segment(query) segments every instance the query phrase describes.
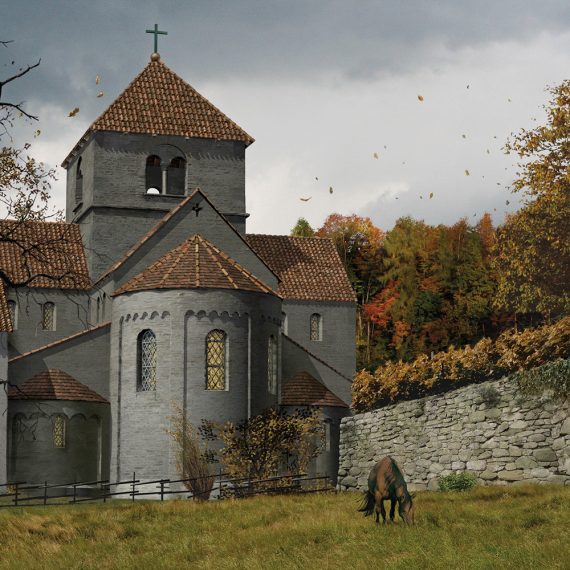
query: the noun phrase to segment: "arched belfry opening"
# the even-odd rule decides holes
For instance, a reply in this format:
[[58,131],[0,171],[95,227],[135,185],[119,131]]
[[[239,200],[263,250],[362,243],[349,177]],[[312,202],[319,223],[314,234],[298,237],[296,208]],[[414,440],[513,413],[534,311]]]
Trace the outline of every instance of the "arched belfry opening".
[[145,173],[146,181],[145,185],[147,194],[158,194],[162,193],[162,182],[161,159],[158,155],[151,155],[147,157],[146,164],[146,169]]
[[176,195],[185,195],[186,161],[182,156],[177,156],[171,160],[167,175],[167,192],[165,193]]

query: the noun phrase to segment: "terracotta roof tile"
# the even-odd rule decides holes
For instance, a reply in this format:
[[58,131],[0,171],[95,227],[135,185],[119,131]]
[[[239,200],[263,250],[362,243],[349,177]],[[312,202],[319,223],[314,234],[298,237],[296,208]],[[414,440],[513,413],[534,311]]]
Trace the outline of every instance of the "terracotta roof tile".
[[78,225],[61,222],[46,222],[34,221],[18,222],[14,220],[0,220],[0,269],[11,282],[30,287],[88,290],[91,286],[84,249]]
[[108,401],[101,396],[63,371],[56,369],[48,369],[30,378],[17,386],[11,386],[8,391],[8,398],[12,400],[63,400],[108,403]]
[[312,238],[271,235],[250,234],[246,236],[247,242],[277,275],[281,281],[278,292],[285,299],[310,300],[341,302],[355,302],[355,295],[347,276],[343,265],[332,240],[325,238]]
[[317,379],[307,372],[303,371],[296,374],[283,385],[281,405],[292,406],[320,406],[341,407],[348,408],[349,406],[344,402]]
[[140,133],[156,135],[169,135],[222,140],[243,141],[247,146],[255,140],[161,61],[151,61],[117,98],[94,122],[64,162],[64,167],[93,131],[112,131],[126,133]]
[[12,332],[13,326],[11,315],[8,305],[6,294],[6,288],[4,284],[0,282],[0,332]]
[[129,292],[160,289],[184,289],[207,288],[244,290],[276,295],[273,291],[239,264],[208,241],[196,234],[156,261],[142,272],[115,291],[114,296]]

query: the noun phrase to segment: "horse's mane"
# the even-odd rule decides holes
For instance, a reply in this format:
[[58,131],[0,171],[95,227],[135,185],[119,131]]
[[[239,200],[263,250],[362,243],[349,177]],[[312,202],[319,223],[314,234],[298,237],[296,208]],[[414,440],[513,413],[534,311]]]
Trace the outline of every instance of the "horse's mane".
[[396,461],[390,456],[388,456],[392,473],[391,482],[397,482],[402,484],[404,489],[405,494],[404,496],[406,501],[411,501],[412,497],[408,491],[404,476],[399,467]]

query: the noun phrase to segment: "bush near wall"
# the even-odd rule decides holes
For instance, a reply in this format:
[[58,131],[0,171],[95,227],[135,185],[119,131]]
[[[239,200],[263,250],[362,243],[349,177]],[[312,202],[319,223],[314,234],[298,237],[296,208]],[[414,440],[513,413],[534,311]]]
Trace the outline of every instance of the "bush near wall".
[[364,370],[356,374],[352,387],[352,407],[357,411],[366,411],[401,400],[418,398],[431,394],[443,392],[466,384],[499,378],[511,373],[535,368],[553,360],[570,358],[570,317],[565,317],[554,324],[520,332],[508,331],[500,335],[495,341],[485,338],[473,346],[458,349],[450,345],[447,351],[436,353],[431,359],[426,355],[422,355],[412,362],[390,362],[380,367],[372,374]]

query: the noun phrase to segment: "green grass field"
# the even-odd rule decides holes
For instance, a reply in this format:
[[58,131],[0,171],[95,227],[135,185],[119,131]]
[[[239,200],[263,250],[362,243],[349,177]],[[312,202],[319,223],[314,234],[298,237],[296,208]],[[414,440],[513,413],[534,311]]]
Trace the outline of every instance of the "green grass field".
[[0,510],[0,568],[100,568],[293,569],[345,568],[349,570],[386,568],[553,569],[570,568],[570,487],[544,486],[480,487],[466,493],[419,493],[416,498],[417,525],[408,529],[397,518],[397,525],[378,526],[356,511],[361,494],[352,493],[254,498],[201,504],[188,501],[121,503],[75,506]]

